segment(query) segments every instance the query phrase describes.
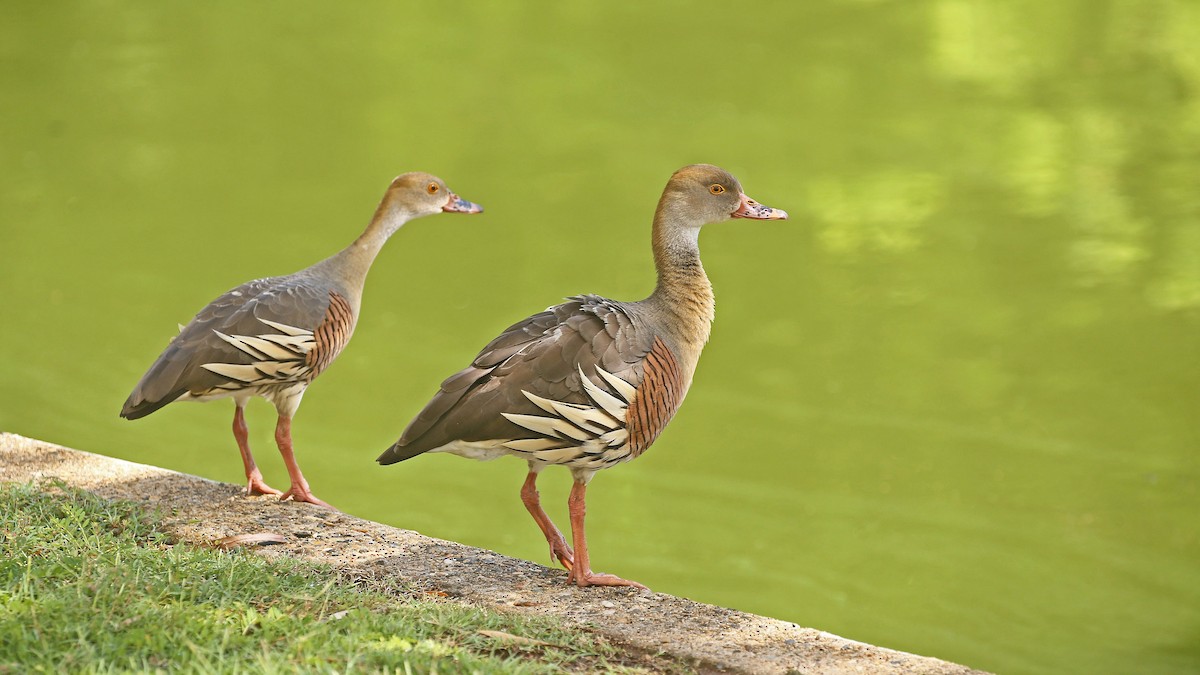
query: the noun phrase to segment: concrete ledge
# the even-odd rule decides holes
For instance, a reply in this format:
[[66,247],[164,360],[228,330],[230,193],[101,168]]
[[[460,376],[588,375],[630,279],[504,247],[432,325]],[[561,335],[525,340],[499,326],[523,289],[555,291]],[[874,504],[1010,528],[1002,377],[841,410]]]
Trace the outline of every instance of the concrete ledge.
[[612,588],[579,589],[566,585],[563,571],[307,505],[279,501],[271,497],[244,497],[239,486],[79,451],[7,433],[0,433],[0,482],[21,482],[54,477],[107,498],[139,501],[162,509],[168,529],[183,542],[204,543],[232,535],[269,531],[286,536],[286,543],[258,549],[265,556],[287,556],[328,564],[351,578],[369,583],[377,578],[400,578],[416,589],[444,593],[448,600],[510,612],[556,616],[582,626],[634,651],[703,672],[840,674],[845,673],[906,673],[957,674],[981,672],[956,664],[865,644],[786,622],[662,594]]

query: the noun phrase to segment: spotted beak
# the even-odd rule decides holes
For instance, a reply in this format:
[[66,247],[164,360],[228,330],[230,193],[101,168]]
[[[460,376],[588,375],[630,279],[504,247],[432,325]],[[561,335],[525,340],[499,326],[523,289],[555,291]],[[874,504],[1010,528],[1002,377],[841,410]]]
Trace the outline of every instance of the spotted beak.
[[483,212],[483,207],[475,203],[464,200],[456,194],[451,193],[448,202],[441,208],[445,212],[455,212],[472,214]]
[[773,219],[787,219],[789,215],[784,211],[779,209],[775,209],[758,203],[742,192],[740,195],[741,200],[739,206],[731,215],[732,218]]

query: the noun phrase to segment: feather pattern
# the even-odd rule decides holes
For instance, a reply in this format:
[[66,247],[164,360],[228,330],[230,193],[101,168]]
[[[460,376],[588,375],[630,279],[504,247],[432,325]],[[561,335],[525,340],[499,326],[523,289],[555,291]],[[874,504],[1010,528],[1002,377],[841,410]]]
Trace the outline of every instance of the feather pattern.
[[[469,367],[446,379],[436,395],[405,431],[401,439],[379,458],[385,465],[429,451],[445,451],[485,459],[507,453],[546,464],[562,464],[581,471],[595,471],[638,456],[658,434],[681,403],[686,384],[677,365],[667,345],[648,327],[640,303],[623,303],[591,295],[574,297],[509,327],[482,350]],[[645,386],[674,388],[671,393],[644,392]],[[481,445],[493,448],[491,452],[480,451]]]
[[353,332],[356,319],[354,311],[347,299],[336,292],[329,292],[329,303],[325,316],[314,332],[314,345],[306,354],[306,365],[311,373],[310,380],[325,370],[347,344]]
[[203,400],[240,395],[261,395],[277,403],[298,404],[296,397],[333,359],[348,341],[354,327],[354,313],[345,289],[302,272],[291,276],[257,279],[230,290],[205,307],[176,335],[133,390],[121,413],[132,420],[150,413],[177,399]]
[[225,377],[230,381],[216,385],[215,389],[231,391],[268,386],[283,383],[297,383],[311,380],[311,369],[307,363],[308,354],[317,345],[311,330],[296,334],[260,334],[255,336],[229,335],[213,330],[219,337],[253,359],[249,364],[219,363],[200,364],[202,368]]
[[680,406],[687,388],[682,371],[676,358],[662,340],[656,337],[653,345],[645,360],[643,371],[644,377],[635,397],[631,399],[627,420],[631,454],[635,458],[649,447],[665,427]]
[[348,302],[336,292],[330,292],[325,316],[315,331],[274,321],[259,319],[262,323],[280,332],[251,336],[229,335],[213,330],[219,337],[252,359],[251,363],[207,363],[200,366],[206,370],[227,377],[229,381],[215,386],[213,391],[257,390],[282,385],[307,385],[334,359],[348,341],[355,321]]
[[[598,468],[630,458],[630,453],[621,450],[629,438],[625,422],[626,412],[635,392],[632,386],[597,366],[595,370],[606,382],[618,381],[620,385],[613,384],[614,390],[621,394],[628,393],[628,398],[620,399],[597,386],[579,369],[578,374],[593,405],[554,401],[537,396],[527,391],[521,392],[551,416],[501,413],[506,419],[545,438],[508,441],[503,446],[527,458],[555,464],[581,465]],[[575,452],[564,452],[574,448]]]

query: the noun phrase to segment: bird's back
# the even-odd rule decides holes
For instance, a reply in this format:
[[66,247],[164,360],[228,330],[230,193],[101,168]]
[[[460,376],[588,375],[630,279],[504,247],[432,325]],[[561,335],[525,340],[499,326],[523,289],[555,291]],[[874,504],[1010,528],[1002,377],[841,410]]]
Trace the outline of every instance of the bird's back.
[[292,275],[254,280],[230,290],[202,309],[175,337],[139,381],[123,406],[121,416],[130,419],[141,418],[182,397],[201,399],[231,395],[244,390],[255,394],[260,388],[307,383],[329,364],[349,339],[355,320],[355,310],[342,288],[303,272]]
[[558,463],[579,460],[570,448],[590,447],[598,453],[624,447],[622,460],[645,449],[674,413],[682,399],[684,385],[673,353],[636,305],[589,295],[575,297],[515,324],[489,343],[467,368],[446,379],[436,395],[406,429],[400,440],[378,459],[386,465],[459,442],[502,441],[507,451]]

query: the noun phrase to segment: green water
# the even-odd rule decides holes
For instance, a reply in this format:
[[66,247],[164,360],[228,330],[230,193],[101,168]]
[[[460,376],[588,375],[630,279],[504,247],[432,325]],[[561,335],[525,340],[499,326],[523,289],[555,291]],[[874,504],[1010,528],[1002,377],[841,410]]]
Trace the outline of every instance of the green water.
[[[371,273],[356,337],[338,363],[308,392],[295,426],[298,456],[318,495],[350,513],[544,562],[545,544],[517,498],[524,464],[429,456],[384,469],[372,463],[447,376],[507,324],[576,292],[637,300],[652,287],[648,221],[665,180],[678,166],[704,160],[733,170],[752,197],[793,214],[786,223],[738,221],[706,228],[701,248],[718,297],[717,320],[687,404],[647,456],[596,477],[588,496],[593,564],[663,591],[783,618],[853,638],[1008,673],[1176,673],[1200,669],[1200,2],[818,0],[753,9],[733,3],[416,5],[366,2],[338,12],[320,3],[10,3],[0,10],[0,429],[232,482],[242,479],[226,403],[174,405],[133,424],[116,418],[124,397],[176,328],[215,295],[249,278],[294,271],[346,245],[366,223],[390,178],[404,170],[432,170],[488,211],[480,217],[441,216],[413,222],[392,239]],[[270,483],[288,483],[271,442],[272,410],[261,400],[250,405],[251,438]],[[549,512],[564,526],[568,474],[549,470],[540,483]]]

